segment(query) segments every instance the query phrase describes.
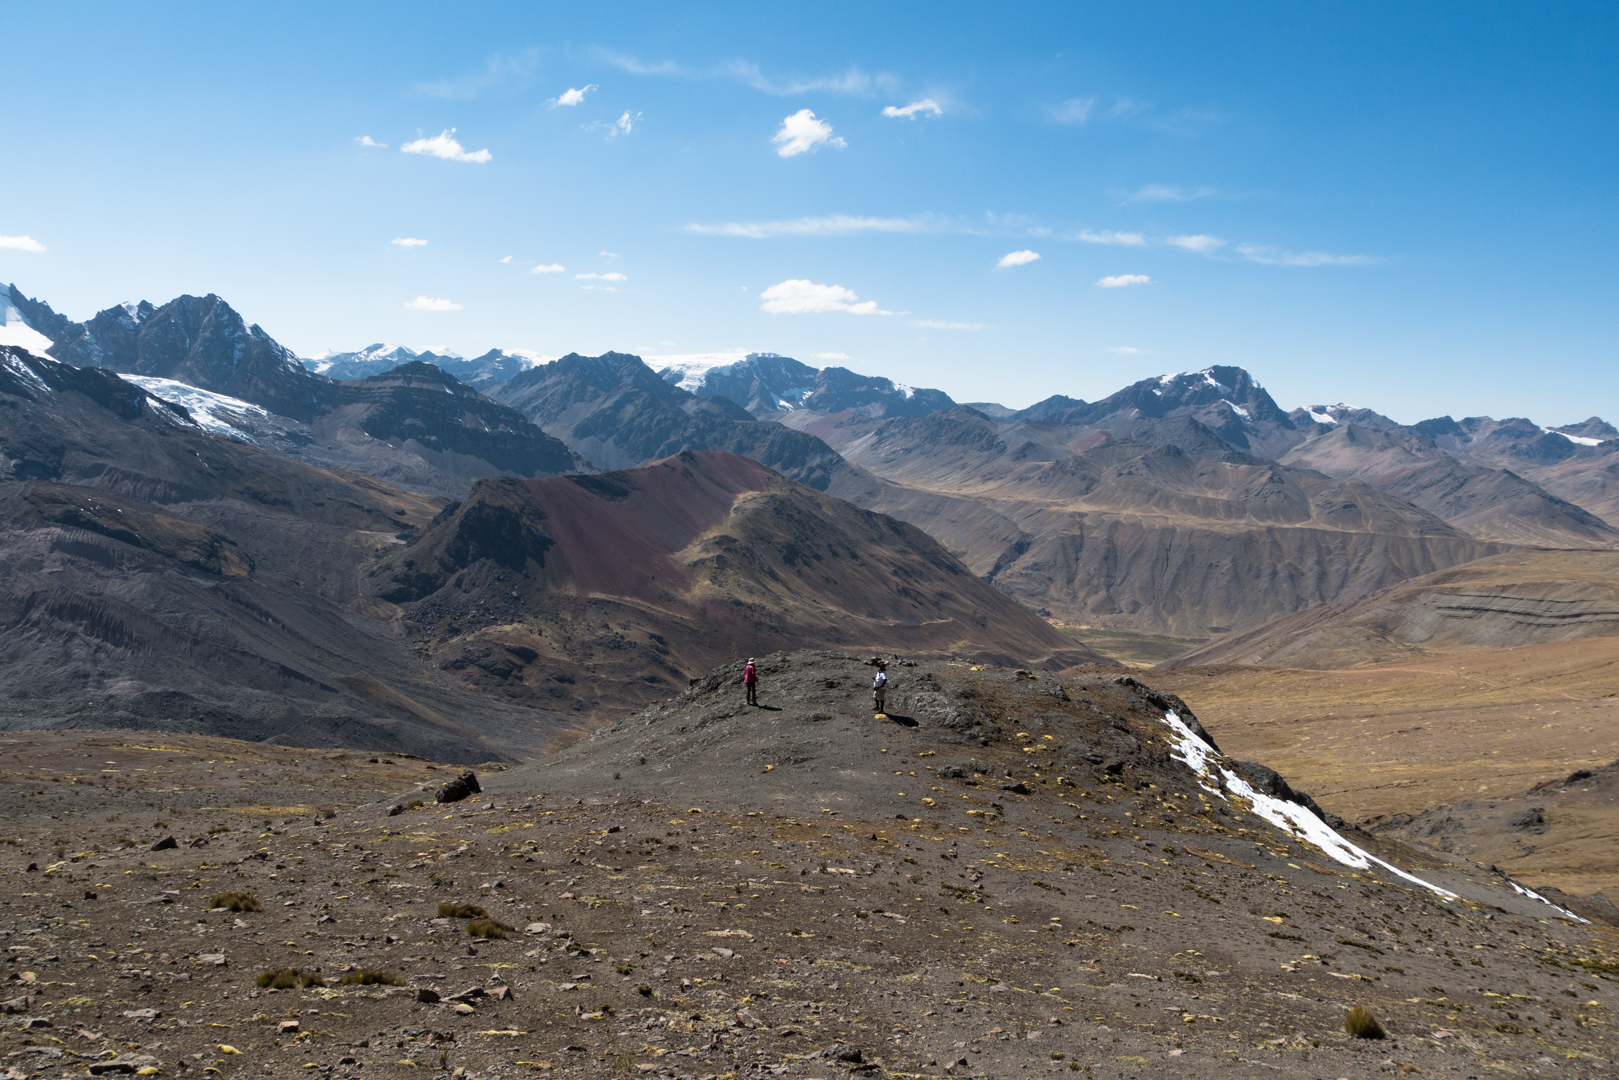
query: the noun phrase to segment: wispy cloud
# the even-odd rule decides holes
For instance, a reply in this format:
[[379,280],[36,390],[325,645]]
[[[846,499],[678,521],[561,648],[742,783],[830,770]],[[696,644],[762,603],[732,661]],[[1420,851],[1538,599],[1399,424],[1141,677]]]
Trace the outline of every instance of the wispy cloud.
[[583,102],[587,93],[598,88],[596,84],[589,84],[583,87],[575,89],[571,88],[547,102],[552,107],[570,107],[579,105]]
[[1138,274],[1121,274],[1102,277],[1095,283],[1098,287],[1107,288],[1117,288],[1141,285],[1152,283],[1150,276]]
[[912,320],[909,325],[916,328],[967,331],[974,331],[986,328],[986,324],[978,322],[958,322],[926,319]]
[[838,312],[891,315],[896,313],[879,309],[875,301],[860,301],[854,292],[839,285],[823,285],[804,279],[790,279],[763,290],[761,310],[774,314],[797,314]]
[[617,120],[610,122],[597,122],[585,126],[584,130],[604,132],[606,139],[611,140],[623,135],[629,135],[642,118],[641,112],[624,111]]
[[603,274],[592,272],[574,274],[575,280],[598,280],[610,282],[622,282],[627,280],[627,276],[616,271]]
[[893,85],[892,77],[883,74],[871,75],[853,66],[840,73],[818,76],[778,79],[766,76],[757,63],[737,60],[723,65],[718,69],[719,73],[728,74],[756,90],[778,96],[791,96],[811,92],[828,92],[846,95],[863,95],[872,93],[877,87]]
[[941,223],[930,217],[892,218],[836,214],[819,217],[809,217],[780,221],[750,222],[696,223],[685,225],[684,231],[695,234],[764,239],[786,236],[842,236],[868,232],[915,233],[942,231]]
[[363,135],[355,138],[355,142],[362,147],[388,149],[388,144],[381,143],[374,140],[368,135]]
[[1186,202],[1210,197],[1216,194],[1215,189],[1207,187],[1197,187],[1193,188],[1159,184],[1147,184],[1131,192],[1122,193],[1122,199],[1126,202]]
[[27,235],[11,236],[0,235],[0,250],[17,250],[35,253],[43,253],[47,250],[44,245]]
[[1304,267],[1366,265],[1378,264],[1383,261],[1380,257],[1363,255],[1344,255],[1313,251],[1291,252],[1273,246],[1245,243],[1237,246],[1236,251],[1247,260],[1268,265]]
[[1165,238],[1164,243],[1201,254],[1207,254],[1226,245],[1226,240],[1205,234],[1191,234],[1193,235],[1170,236]]
[[996,269],[1001,270],[1008,269],[1029,264],[1040,259],[1041,255],[1034,251],[1026,249],[1008,253],[1000,258],[996,264]]
[[474,163],[486,163],[492,159],[492,155],[488,149],[469,152],[454,138],[455,128],[450,128],[433,137],[424,137],[401,145],[401,151],[405,153],[426,155],[442,159]]
[[888,106],[881,111],[884,117],[914,119],[920,114],[926,114],[936,117],[942,115],[943,110],[933,98],[924,98],[910,103],[902,107]]
[[598,253],[599,257],[615,260],[621,258],[619,253],[603,250]]
[[1047,106],[1046,111],[1051,120],[1060,124],[1083,125],[1088,122],[1097,100],[1095,97],[1075,97],[1067,100],[1055,106]]
[[512,262],[514,256],[508,255],[499,260],[500,263],[505,264]]
[[1147,242],[1143,234],[1134,232],[1122,232],[1111,230],[1094,231],[1089,229],[1083,229],[1069,238],[1091,244],[1126,246],[1142,246]]
[[852,66],[839,73],[815,76],[782,78],[766,75],[758,63],[739,59],[708,67],[696,67],[669,60],[653,62],[608,50],[597,50],[596,55],[603,61],[629,73],[642,76],[694,79],[733,79],[761,92],[778,96],[790,96],[812,92],[827,92],[846,95],[864,95],[896,85],[896,79],[885,73],[868,73]]
[[531,81],[538,67],[539,50],[531,48],[515,54],[497,53],[488,59],[481,70],[460,76],[415,83],[415,89],[422,95],[450,100],[472,100],[492,90],[525,85]]
[[424,239],[412,237],[404,237],[391,240],[389,244],[405,248],[411,248],[427,246],[428,241]]
[[540,264],[533,267],[529,272],[532,274],[543,274],[560,273],[565,272],[565,267],[560,264],[552,263],[554,264]]
[[805,108],[785,118],[780,129],[771,139],[778,148],[776,153],[783,158],[799,155],[813,150],[822,145],[826,145],[841,149],[847,145],[843,138],[834,136],[831,124],[817,118],[812,110]]
[[433,298],[422,295],[404,305],[410,309],[419,311],[436,312],[446,312],[462,310],[462,305],[447,299],[439,298]]

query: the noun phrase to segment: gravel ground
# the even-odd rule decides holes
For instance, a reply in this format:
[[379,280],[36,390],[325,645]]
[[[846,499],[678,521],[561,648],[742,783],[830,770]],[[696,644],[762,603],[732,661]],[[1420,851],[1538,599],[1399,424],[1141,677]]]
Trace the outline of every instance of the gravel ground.
[[[1179,702],[1107,676],[1025,674],[944,662],[894,665],[888,719],[872,718],[868,669],[856,658],[806,652],[763,658],[762,708],[749,709],[729,668],[532,766],[480,770],[482,793],[449,805],[431,796],[456,771],[422,762],[123,733],[32,733],[0,739],[5,864],[17,873],[0,909],[7,959],[0,1064],[12,1078],[158,1069],[145,1075],[453,1076],[872,1077],[1063,1075],[1356,1077],[1394,1074],[1604,1076],[1612,1073],[1619,932],[1567,920],[1476,867],[1348,834],[1387,859],[1462,896],[1452,903],[1383,871],[1354,870],[1207,793],[1170,751],[1162,713]],[[1369,1006],[1392,1037],[1350,1039],[1342,1025],[1351,1006]],[[294,967],[326,984],[261,989],[259,975]],[[493,938],[469,936],[471,918],[439,914],[441,904],[484,908]],[[227,891],[251,895],[260,910],[209,909]],[[369,970],[384,983],[338,985]]]

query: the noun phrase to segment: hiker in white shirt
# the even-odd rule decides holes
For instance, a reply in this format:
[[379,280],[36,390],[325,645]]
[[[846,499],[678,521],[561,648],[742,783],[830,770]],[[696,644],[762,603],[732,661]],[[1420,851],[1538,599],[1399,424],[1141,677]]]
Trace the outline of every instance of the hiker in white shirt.
[[877,669],[872,688],[875,711],[880,714],[885,713],[886,695],[886,688],[888,679],[885,661],[878,660],[875,665]]

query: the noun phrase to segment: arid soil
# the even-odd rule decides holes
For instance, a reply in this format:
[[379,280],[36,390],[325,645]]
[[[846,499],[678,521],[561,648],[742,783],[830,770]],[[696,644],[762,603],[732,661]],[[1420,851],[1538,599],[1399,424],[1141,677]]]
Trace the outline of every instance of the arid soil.
[[[1507,799],[1581,769],[1594,769],[1619,759],[1619,638],[1604,637],[1507,649],[1462,651],[1417,662],[1328,671],[1232,666],[1153,671],[1142,676],[1186,698],[1226,751],[1264,762],[1313,794],[1324,808],[1354,822],[1373,822],[1463,802]],[[1584,894],[1601,889],[1614,897],[1619,880],[1612,870],[1613,837],[1619,834],[1619,817],[1610,804],[1597,804],[1555,826],[1532,851],[1522,850],[1499,865],[1525,880]]]
[[[449,770],[420,762],[110,732],[8,734],[0,745],[11,880],[0,921],[11,988],[0,1053],[17,1078],[157,1069],[145,1075],[458,1076],[879,1077],[1052,1075],[1365,1077],[1390,1074],[1609,1076],[1616,1051],[1619,930],[1572,922],[1465,861],[1430,859],[1358,834],[1354,841],[1462,898],[1450,901],[1379,866],[1355,870],[1269,825],[1183,764],[1163,712],[1180,703],[1105,673],[1059,678],[945,663],[896,664],[887,720],[872,719],[864,664],[823,653],[765,657],[760,709],[747,708],[730,669],[534,765],[482,773],[483,793],[449,806],[430,801]],[[1341,1028],[1351,1005],[1370,1006],[1392,1038],[1353,1040]],[[439,904],[481,906],[498,937],[469,937],[469,918],[439,916]],[[258,976],[293,967],[329,985],[259,988]],[[226,892],[251,895],[260,910],[209,909]],[[387,977],[380,985],[353,982],[366,969]]]

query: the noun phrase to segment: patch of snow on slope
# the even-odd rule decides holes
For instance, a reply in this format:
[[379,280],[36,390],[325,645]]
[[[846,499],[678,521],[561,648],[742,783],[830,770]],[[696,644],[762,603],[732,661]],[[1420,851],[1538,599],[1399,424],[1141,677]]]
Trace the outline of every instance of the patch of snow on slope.
[[1593,447],[1602,445],[1607,440],[1603,440],[1582,436],[1578,436],[1548,428],[1542,427],[1543,432],[1559,435],[1575,444],[1580,446]]
[[31,326],[20,311],[12,303],[7,294],[0,293],[0,346],[20,347],[38,356],[45,356],[48,349],[53,346],[54,342]]
[[27,383],[46,393],[51,393],[51,387],[27,364],[9,354],[3,358],[5,367]]
[[[1305,807],[1258,791],[1231,771],[1219,765],[1217,755],[1172,711],[1166,711],[1163,722],[1174,732],[1175,756],[1206,781],[1215,781],[1219,786],[1203,788],[1228,800],[1232,795],[1249,803],[1254,814],[1298,840],[1315,846],[1329,858],[1356,869],[1367,869],[1374,863],[1406,880],[1429,890],[1448,902],[1459,898],[1456,894],[1412,875],[1346,841]],[[1217,768],[1221,779],[1217,780],[1213,774]]]
[[1324,410],[1319,411],[1314,408],[1308,410],[1308,415],[1311,420],[1317,424],[1328,426],[1335,426],[1340,422],[1328,412]]
[[239,441],[253,443],[252,439],[230,421],[230,416],[268,418],[269,414],[260,406],[244,401],[204,390],[177,381],[146,376],[124,375],[123,380],[139,386],[155,397],[186,408],[198,425],[211,432],[223,435]]
[[714,353],[645,355],[643,359],[665,380],[690,392],[695,392],[702,383],[709,370],[743,362],[752,350],[744,349],[736,349]]
[[543,354],[535,351],[522,349],[501,349],[501,355],[515,357],[520,360],[526,370],[542,366],[559,358],[555,355]]
[[1222,399],[1231,409],[1245,419],[1252,418],[1248,410],[1226,399]]

